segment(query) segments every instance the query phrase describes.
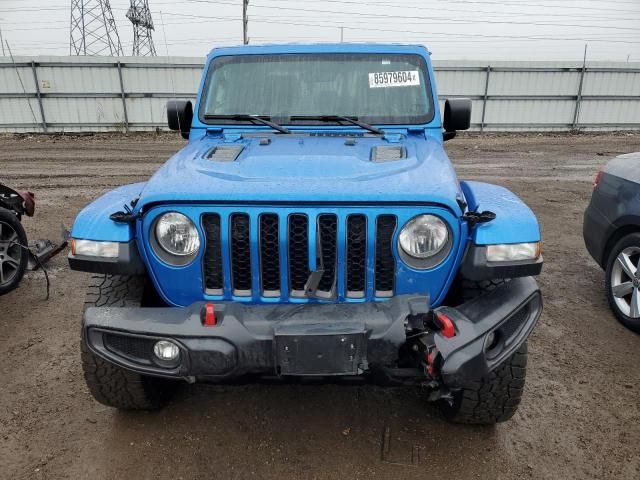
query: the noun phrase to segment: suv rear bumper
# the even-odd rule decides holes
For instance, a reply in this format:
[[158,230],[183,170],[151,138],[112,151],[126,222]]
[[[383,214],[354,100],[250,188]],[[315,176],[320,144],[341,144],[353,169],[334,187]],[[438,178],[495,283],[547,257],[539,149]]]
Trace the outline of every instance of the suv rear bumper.
[[[258,305],[253,306],[230,302],[215,304],[216,326],[204,326],[201,317],[204,301],[185,308],[88,308],[83,318],[83,334],[89,348],[97,355],[121,367],[147,375],[195,380],[222,381],[247,375],[268,376],[341,376],[366,375],[380,369],[390,373],[396,366],[400,347],[407,342],[406,326],[410,316],[416,313],[416,305],[422,316],[427,311],[428,298],[407,295],[395,297],[387,302],[350,304]],[[527,277],[513,280],[480,297],[455,308],[443,307],[436,310],[446,313],[455,323],[456,336],[448,339],[436,331],[431,337],[441,357],[439,372],[446,386],[456,387],[495,368],[508,358],[527,338],[538,320],[542,309],[541,295],[534,279]],[[179,346],[180,354],[176,363],[162,362],[153,356],[153,345],[159,340],[170,340]],[[499,338],[499,350],[486,352],[487,337],[493,330]]]

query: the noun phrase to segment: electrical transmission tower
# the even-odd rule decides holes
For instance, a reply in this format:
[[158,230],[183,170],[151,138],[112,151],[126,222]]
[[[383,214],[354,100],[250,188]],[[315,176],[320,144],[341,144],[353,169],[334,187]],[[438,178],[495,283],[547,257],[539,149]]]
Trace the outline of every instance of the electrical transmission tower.
[[109,0],[71,0],[70,45],[70,55],[99,55],[122,56],[123,52],[115,21],[113,17]]
[[130,0],[130,8],[125,16],[133,23],[134,36],[132,56],[156,56],[156,51],[152,37],[152,33],[154,26],[150,10],[149,11],[148,0]]

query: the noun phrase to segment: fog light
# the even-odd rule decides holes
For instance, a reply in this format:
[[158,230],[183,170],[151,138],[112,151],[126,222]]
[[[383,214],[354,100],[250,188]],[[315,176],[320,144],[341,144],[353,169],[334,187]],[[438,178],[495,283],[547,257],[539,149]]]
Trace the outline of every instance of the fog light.
[[165,340],[161,340],[156,342],[154,346],[154,353],[158,359],[165,361],[171,361],[175,360],[179,357],[180,351],[178,346],[174,343],[170,341]]
[[500,344],[500,337],[499,333],[495,331],[490,331],[487,335],[485,339],[484,349],[487,354],[496,354],[500,352],[497,350]]

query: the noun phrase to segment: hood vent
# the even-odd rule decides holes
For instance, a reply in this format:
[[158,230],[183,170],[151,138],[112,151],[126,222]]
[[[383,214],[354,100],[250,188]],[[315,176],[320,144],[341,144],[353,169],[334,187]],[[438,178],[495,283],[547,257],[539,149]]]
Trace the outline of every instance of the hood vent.
[[374,146],[371,151],[371,161],[378,163],[390,162],[405,159],[406,157],[406,151],[405,147],[401,146]]
[[217,161],[222,162],[231,162],[235,161],[245,147],[242,145],[220,145],[213,148],[206,154],[205,158],[209,160]]

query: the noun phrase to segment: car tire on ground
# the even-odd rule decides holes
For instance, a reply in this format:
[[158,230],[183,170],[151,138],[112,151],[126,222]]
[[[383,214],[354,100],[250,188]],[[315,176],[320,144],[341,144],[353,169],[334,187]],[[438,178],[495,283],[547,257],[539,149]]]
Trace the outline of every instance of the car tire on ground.
[[[85,379],[90,392],[97,401],[105,405],[123,410],[150,410],[159,408],[167,402],[176,390],[179,382],[139,374],[121,368],[94,354],[88,347],[83,333],[81,340],[81,361]],[[147,278],[142,276],[93,275],[87,291],[85,309],[91,307],[140,307],[143,303]]]
[[26,270],[28,263],[28,252],[24,249],[27,245],[27,239],[25,231],[18,218],[14,213],[4,208],[0,208],[0,295],[4,295],[17,288]]
[[[611,308],[618,320],[625,326],[633,331],[640,333],[640,273],[638,269],[640,265],[640,233],[631,233],[620,239],[614,246],[609,253],[606,265],[605,276],[606,294]],[[631,262],[627,265],[623,265],[625,256]]]
[[[510,358],[497,368],[486,375],[465,385],[459,390],[452,393],[453,398],[439,400],[439,407],[446,419],[456,423],[489,425],[508,420],[514,415],[519,405],[524,387],[526,374],[527,354],[527,343],[525,342]],[[465,302],[493,290],[508,281],[508,279],[495,279],[477,282],[462,281],[462,297]]]

